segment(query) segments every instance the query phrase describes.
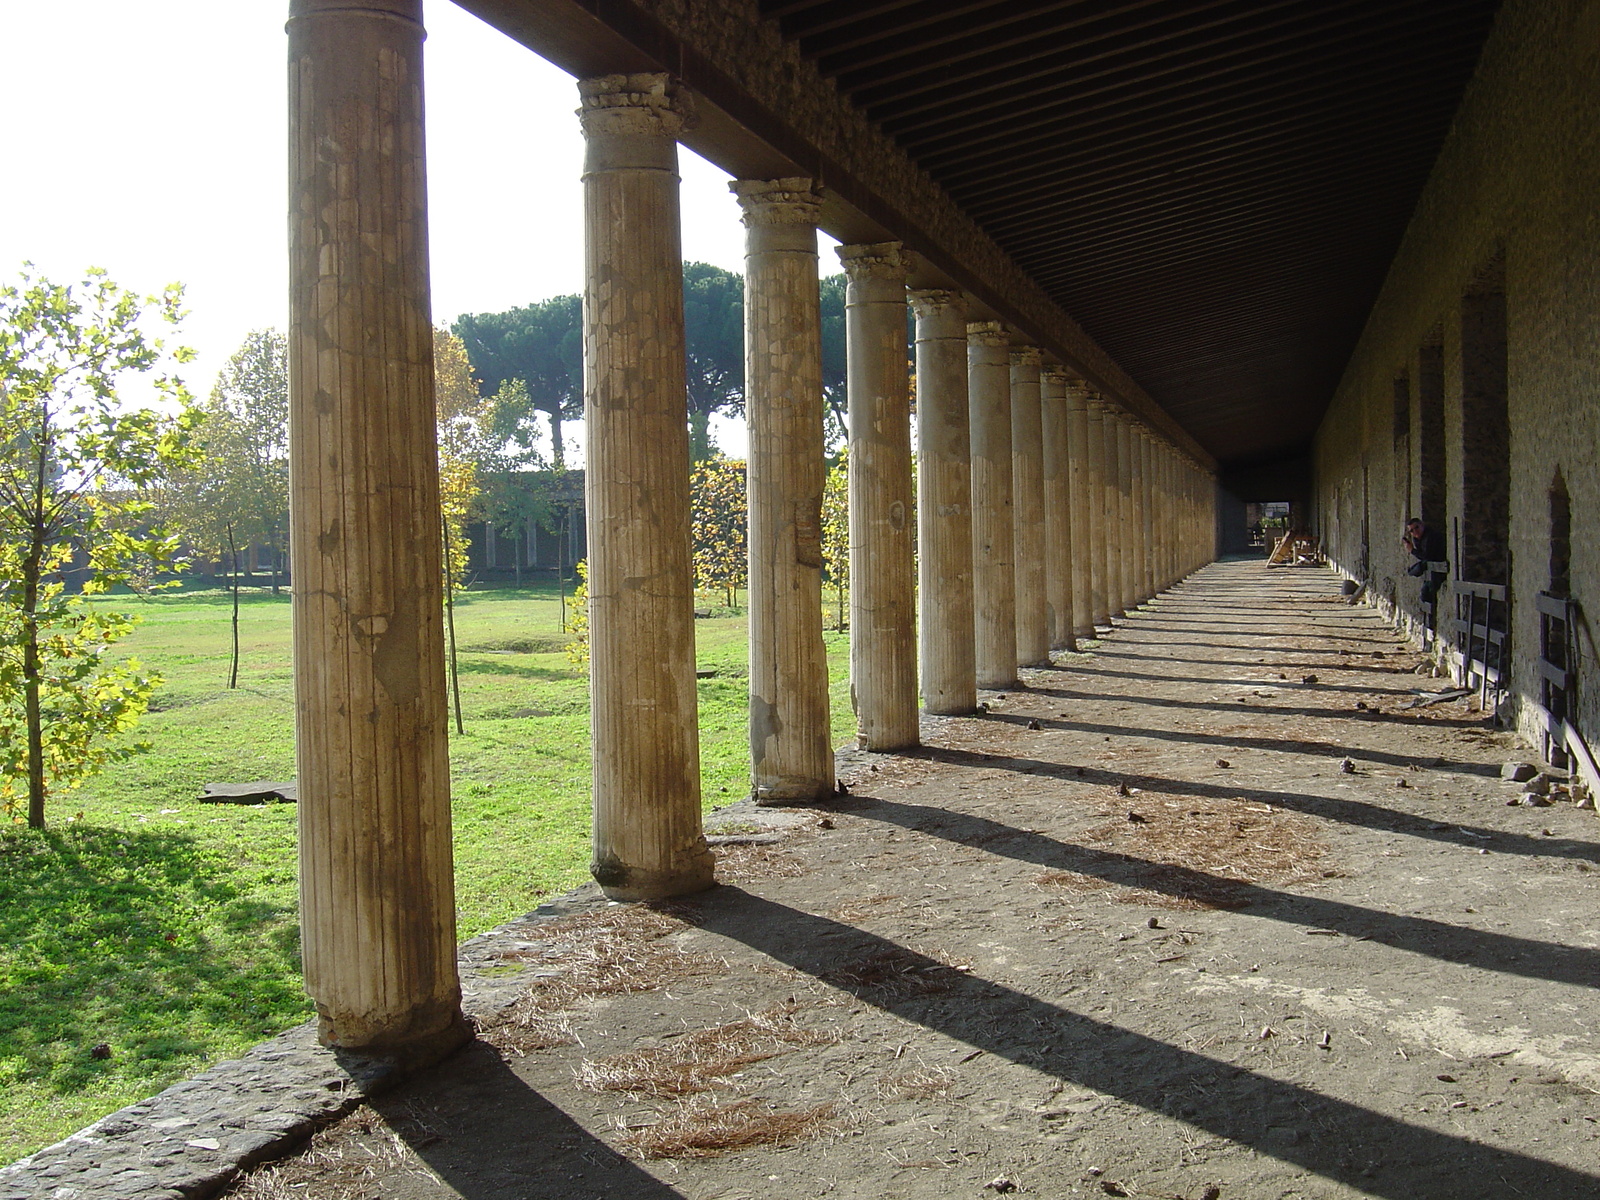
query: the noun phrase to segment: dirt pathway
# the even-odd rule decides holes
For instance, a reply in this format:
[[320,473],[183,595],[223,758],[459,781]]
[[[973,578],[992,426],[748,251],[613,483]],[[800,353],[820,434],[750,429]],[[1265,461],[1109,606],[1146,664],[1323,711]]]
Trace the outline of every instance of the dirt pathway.
[[826,807],[779,814],[737,806],[720,816],[724,887],[659,912],[576,898],[554,914],[518,924],[516,950],[488,965],[530,985],[480,1043],[315,1139],[308,1155],[257,1174],[236,1195],[573,1200],[1042,1196],[1439,1198],[1600,1196],[1599,824],[1574,806],[1507,807],[1519,790],[1498,777],[1513,745],[1461,702],[1411,710],[1418,658],[1369,610],[1340,604],[1328,572],[1266,572],[1255,562],[1213,565],[1125,622],[1091,652],[1034,673],[980,717],[928,722],[922,753],[850,757],[851,794]]

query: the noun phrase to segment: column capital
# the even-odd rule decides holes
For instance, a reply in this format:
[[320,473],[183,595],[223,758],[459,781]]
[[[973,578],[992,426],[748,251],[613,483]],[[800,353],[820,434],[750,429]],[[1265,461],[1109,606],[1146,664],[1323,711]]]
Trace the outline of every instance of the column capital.
[[1010,347],[1010,340],[999,321],[981,321],[967,323],[967,334],[970,343],[994,347]]
[[380,19],[397,19],[421,26],[423,17],[421,0],[360,0],[354,3],[350,0],[290,0],[290,20],[314,16],[329,15],[341,17],[374,17]]
[[579,81],[580,107],[578,113],[584,136],[591,138],[608,135],[675,137],[695,124],[693,94],[675,82],[665,73],[638,73],[600,76]]
[[909,301],[917,317],[923,319],[937,316],[949,312],[964,316],[966,307],[966,297],[961,291],[953,289],[939,289],[913,289],[908,292]]
[[1027,345],[1021,345],[1011,347],[1011,361],[1013,365],[1024,366],[1041,366],[1043,359],[1043,352],[1039,347]]
[[737,197],[743,213],[743,223],[747,228],[789,226],[816,226],[820,217],[821,195],[813,179],[806,177],[790,177],[770,180],[738,180],[729,182],[729,188]]
[[837,246],[837,254],[846,275],[852,281],[872,279],[903,283],[912,265],[911,256],[898,241],[881,243],[845,245]]

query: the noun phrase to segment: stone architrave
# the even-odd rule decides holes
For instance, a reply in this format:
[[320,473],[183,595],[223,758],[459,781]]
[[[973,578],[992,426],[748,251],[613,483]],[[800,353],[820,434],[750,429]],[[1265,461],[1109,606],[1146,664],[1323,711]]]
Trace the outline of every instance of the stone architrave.
[[1071,650],[1075,648],[1074,614],[1072,588],[1073,560],[1071,480],[1072,466],[1068,432],[1067,374],[1061,367],[1047,366],[1041,371],[1041,436],[1043,447],[1045,533],[1046,537],[1046,588],[1052,649]]
[[585,223],[584,368],[594,847],[593,874],[609,897],[628,900],[655,899],[704,889],[714,881],[701,821],[688,473],[689,469],[676,137],[690,118],[689,100],[663,73],[597,77],[579,83],[586,156],[583,176]]
[[1081,380],[1066,379],[1064,384],[1071,551],[1070,576],[1072,627],[1074,640],[1094,638],[1094,612],[1092,596],[1092,515],[1089,504],[1092,470],[1088,417],[1088,388]]
[[303,969],[324,1044],[366,1053],[390,1053],[413,1065],[439,1056],[467,1038],[457,971],[443,637],[443,604],[423,140],[423,26],[420,0],[294,0],[288,25],[290,222],[289,403],[291,541],[295,573],[293,628]]
[[964,297],[957,291],[929,289],[910,293],[916,322],[915,364],[917,412],[919,648],[923,705],[930,714],[965,715],[976,710],[970,435],[968,412],[968,349]]
[[1107,427],[1105,406],[1098,396],[1091,392],[1086,395],[1086,456],[1087,472],[1086,507],[1089,524],[1088,564],[1090,573],[1091,622],[1099,629],[1110,624],[1109,580],[1107,571],[1108,553],[1108,529],[1106,495],[1108,478]]
[[977,322],[968,324],[968,376],[972,466],[975,641],[977,687],[1006,688],[1018,684],[1014,555],[1013,464],[1009,365],[1010,341],[998,322]]
[[1010,357],[1014,529],[1013,548],[1016,614],[1016,656],[1019,664],[1034,667],[1050,665],[1051,619],[1047,561],[1048,553],[1044,490],[1045,450],[1042,429],[1041,388],[1042,352],[1034,346],[1013,347]]
[[733,182],[746,229],[745,312],[749,572],[750,722],[754,798],[761,804],[807,803],[833,794],[835,783],[821,601],[821,506],[825,475],[817,239],[821,196],[808,177]]
[[847,277],[846,332],[848,382],[851,687],[860,747],[881,752],[913,746],[919,742],[909,378],[907,367],[906,322],[908,255],[894,243],[841,246],[838,252]]

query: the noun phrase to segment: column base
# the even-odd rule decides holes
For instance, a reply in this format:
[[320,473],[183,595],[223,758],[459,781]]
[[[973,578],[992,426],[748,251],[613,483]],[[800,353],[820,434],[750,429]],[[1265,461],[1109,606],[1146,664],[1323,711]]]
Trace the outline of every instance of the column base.
[[976,700],[955,705],[943,706],[925,705],[922,711],[931,716],[943,716],[960,717],[971,716],[977,713]]
[[784,779],[756,785],[750,796],[758,806],[806,805],[833,798],[835,794],[835,784],[831,781],[823,781],[815,779]]
[[591,865],[591,874],[609,899],[630,902],[660,900],[700,892],[715,886],[714,859],[702,840],[698,851],[683,866],[668,870],[658,870],[628,866],[618,861],[596,862]]
[[435,1006],[415,1011],[403,1030],[387,1030],[364,1037],[350,1035],[348,1021],[342,1022],[330,1016],[318,1006],[318,1040],[324,1046],[343,1054],[392,1062],[399,1071],[406,1073],[424,1069],[437,1063],[471,1039],[472,1030],[456,1002],[448,1006]]
[[980,690],[1000,691],[1017,690],[1020,686],[1020,680],[1014,675],[1008,679],[979,679],[977,685]]
[[887,753],[920,747],[920,739],[916,736],[886,739],[875,739],[863,736],[858,736],[855,743],[857,749],[872,752]]

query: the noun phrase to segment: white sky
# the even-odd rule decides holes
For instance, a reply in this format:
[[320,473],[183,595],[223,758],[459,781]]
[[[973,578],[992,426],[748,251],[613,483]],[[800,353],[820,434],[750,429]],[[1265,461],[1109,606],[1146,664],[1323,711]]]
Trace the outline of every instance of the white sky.
[[[185,283],[189,311],[180,339],[199,353],[184,375],[195,393],[207,393],[218,369],[251,328],[286,325],[285,0],[55,0],[43,3],[0,0],[0,110],[7,114],[8,179],[0,194],[0,278],[10,279],[28,259],[59,282],[80,278],[85,266],[102,266],[121,285],[151,292],[174,280]],[[445,0],[427,0],[426,70],[433,306],[436,323],[448,323],[463,311],[495,311],[582,289],[581,144],[571,78]],[[742,227],[723,172],[682,150],[684,257],[742,271]],[[743,453],[742,431],[722,426],[718,438],[730,452]],[[838,270],[830,250],[825,249],[820,268]]]

